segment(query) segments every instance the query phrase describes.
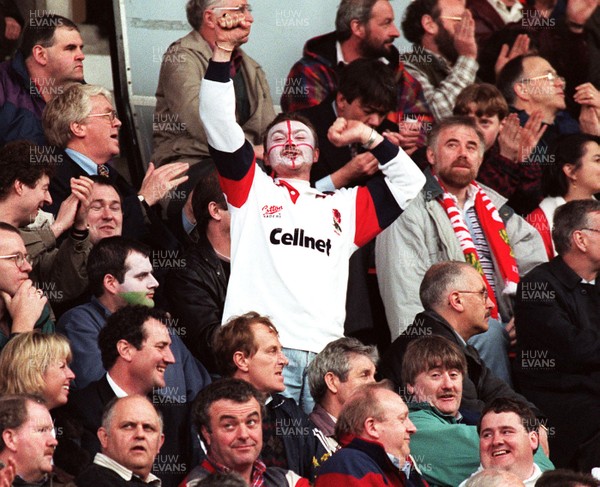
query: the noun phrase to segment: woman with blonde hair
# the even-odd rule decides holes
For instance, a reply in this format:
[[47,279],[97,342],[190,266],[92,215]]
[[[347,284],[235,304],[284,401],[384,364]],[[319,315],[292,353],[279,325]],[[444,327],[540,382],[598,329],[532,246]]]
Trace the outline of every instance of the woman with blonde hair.
[[35,394],[45,399],[47,407],[51,410],[67,403],[70,385],[75,376],[69,366],[72,359],[72,353],[68,339],[60,334],[43,334],[36,331],[22,333],[10,340],[0,353],[0,394],[17,394],[24,393]]

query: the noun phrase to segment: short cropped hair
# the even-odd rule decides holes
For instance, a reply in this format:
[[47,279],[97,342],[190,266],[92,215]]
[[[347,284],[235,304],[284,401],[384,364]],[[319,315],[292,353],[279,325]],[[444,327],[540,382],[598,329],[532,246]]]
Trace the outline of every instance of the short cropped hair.
[[343,337],[327,344],[321,352],[312,360],[307,369],[307,375],[311,395],[316,403],[320,403],[324,398],[328,390],[324,377],[330,371],[339,378],[341,382],[347,382],[350,369],[350,358],[354,355],[361,355],[367,357],[376,365],[378,361],[378,355],[376,347],[371,345],[365,345],[356,338],[348,337]]
[[444,261],[432,265],[426,272],[421,283],[419,291],[419,296],[422,304],[425,310],[435,310],[446,303],[448,293],[453,289],[463,284],[465,277],[465,272],[469,269],[474,269],[471,265],[465,262],[457,261]]
[[464,353],[456,344],[441,336],[435,335],[423,337],[410,341],[403,356],[401,376],[403,383],[414,385],[416,379],[419,374],[439,367],[447,369],[455,369],[461,372],[464,377],[467,373],[467,365]]
[[553,222],[552,236],[557,254],[562,256],[570,251],[572,246],[572,235],[574,231],[583,229],[589,226],[589,214],[596,212],[600,212],[600,201],[589,199],[584,200],[577,200],[568,202],[560,206],[555,210]]
[[246,381],[240,379],[230,378],[226,378],[214,382],[203,389],[199,392],[194,401],[192,407],[192,423],[200,435],[203,427],[211,433],[211,427],[210,408],[212,404],[220,400],[229,400],[239,404],[243,404],[255,397],[260,407],[261,418],[264,417],[264,397],[253,385]]
[[481,426],[483,418],[490,413],[500,414],[501,413],[514,413],[521,418],[522,425],[529,432],[537,432],[539,427],[539,422],[532,410],[523,400],[511,397],[497,397],[484,406],[477,424],[477,430],[480,435],[481,431]]
[[215,167],[211,162],[209,168],[201,176],[195,186],[192,197],[192,207],[197,229],[201,235],[205,233],[211,218],[208,207],[211,202],[215,202],[221,209],[227,209],[227,205],[225,197],[218,178],[218,173]]
[[464,88],[457,97],[453,111],[453,115],[459,115],[468,116],[470,111],[470,104],[475,105],[475,115],[479,117],[483,116],[492,117],[497,115],[499,120],[503,120],[509,113],[509,108],[505,99],[496,86],[488,83],[474,83]]
[[261,324],[267,327],[273,333],[278,337],[278,331],[270,319],[255,312],[249,312],[242,315],[234,317],[221,327],[216,330],[213,339],[213,348],[218,370],[225,377],[232,377],[238,369],[233,360],[233,355],[240,350],[247,357],[251,357],[257,352],[258,348],[254,339],[253,324]]
[[49,143],[61,148],[65,148],[73,136],[69,125],[73,122],[81,123],[91,114],[92,108],[91,98],[97,96],[103,96],[108,100],[112,102],[112,97],[109,91],[105,88],[101,86],[88,84],[83,84],[74,82],[66,86],[63,92],[59,94],[49,101],[43,112],[42,119],[42,123],[45,135]]
[[557,139],[550,152],[555,155],[555,159],[552,164],[543,165],[542,178],[542,191],[545,196],[565,196],[569,190],[570,183],[563,169],[567,165],[572,165],[575,171],[579,169],[582,165],[582,159],[587,152],[586,145],[590,142],[594,142],[600,145],[600,137],[582,133],[561,136]]
[[0,201],[5,200],[9,195],[14,183],[18,180],[30,188],[34,188],[36,184],[42,176],[46,175],[51,178],[54,172],[54,168],[44,156],[43,149],[39,146],[30,141],[24,140],[16,140],[8,143],[0,148]]
[[220,2],[220,0],[188,0],[186,7],[186,12],[187,20],[194,30],[199,31],[202,25],[205,11],[209,9]]
[[363,107],[370,109],[374,112],[386,114],[391,111],[395,111],[397,107],[397,85],[394,78],[394,74],[389,66],[376,59],[360,58],[344,66],[339,75],[338,90],[350,104],[357,98]]
[[349,435],[360,436],[364,430],[364,423],[367,418],[372,417],[380,421],[385,420],[385,411],[377,397],[377,391],[382,390],[389,390],[393,391],[393,385],[389,380],[385,380],[378,383],[373,383],[362,385],[356,390],[345,404],[338,418],[335,429],[335,436],[339,439],[343,438]]
[[45,404],[44,400],[38,396],[30,394],[9,394],[0,396],[0,452],[3,452],[6,447],[3,437],[3,432],[8,429],[19,429],[28,419],[27,403],[32,402],[40,404]]
[[163,429],[164,425],[163,418],[161,411],[157,409],[155,405],[145,396],[139,394],[135,394],[122,397],[114,397],[104,406],[101,419],[101,425],[104,429],[108,431],[111,427],[112,422],[116,405],[120,402],[132,399],[133,398],[139,398],[145,400],[149,404],[150,404],[158,416],[160,428],[160,433],[163,433]]
[[54,35],[57,28],[65,28],[69,30],[75,30],[79,33],[79,29],[75,23],[69,19],[59,15],[49,13],[41,16],[34,15],[28,18],[24,28],[21,43],[18,50],[22,55],[25,60],[32,55],[34,45],[39,45],[43,47],[49,47],[53,46],[55,42]]
[[443,119],[434,125],[428,136],[427,147],[436,152],[438,140],[442,131],[449,128],[460,126],[462,126],[473,129],[475,133],[476,133],[480,143],[480,152],[482,156],[485,148],[485,142],[482,134],[478,128],[476,122],[471,117],[465,116],[458,116],[454,115]]
[[125,274],[128,270],[125,264],[128,256],[133,253],[137,253],[149,258],[151,250],[148,246],[135,240],[120,236],[106,237],[99,242],[91,249],[87,262],[88,284],[90,290],[94,296],[99,297],[103,295],[105,291],[103,282],[106,275],[109,274],[115,277],[119,283],[123,283]]
[[434,21],[439,18],[441,11],[438,5],[438,0],[415,0],[409,3],[405,11],[401,26],[404,37],[413,44],[420,45],[425,32],[420,21],[424,15],[430,15]]
[[378,0],[341,0],[340,4],[337,11],[335,23],[336,29],[336,33],[338,41],[342,42],[350,38],[352,34],[351,23],[353,20],[357,20],[361,24],[366,24],[371,17],[373,7]]
[[169,315],[165,312],[161,310],[141,305],[128,305],[118,310],[107,319],[106,324],[100,331],[98,338],[98,345],[100,349],[104,369],[108,371],[112,368],[119,356],[117,348],[117,343],[121,340],[125,340],[138,350],[142,348],[143,342],[147,339],[147,335],[144,326],[149,319],[155,319],[166,325]]
[[0,394],[21,394],[26,393],[42,396],[46,384],[44,376],[48,367],[55,362],[62,361],[68,364],[72,359],[72,353],[68,339],[61,334],[43,334],[36,330],[19,334],[8,342],[0,354]]

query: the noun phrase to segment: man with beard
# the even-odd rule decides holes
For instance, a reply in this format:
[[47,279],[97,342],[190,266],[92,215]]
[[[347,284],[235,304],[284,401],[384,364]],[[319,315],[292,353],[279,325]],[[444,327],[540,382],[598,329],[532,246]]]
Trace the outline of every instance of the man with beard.
[[422,127],[426,127],[434,120],[425,100],[421,86],[405,69],[403,63],[399,61],[399,52],[393,45],[393,41],[400,35],[394,24],[394,12],[389,0],[342,0],[337,12],[335,31],[308,40],[304,47],[303,56],[291,69],[288,75],[281,99],[281,105],[284,112],[298,111],[317,105],[329,98],[335,96],[339,83],[340,68],[357,59],[379,60],[390,67],[395,74],[398,93],[397,105],[389,117],[400,124],[400,129],[391,140],[406,149],[414,142],[415,131],[424,142],[424,130],[415,130],[415,124],[401,124],[403,120],[419,121]]
[[[379,284],[393,340],[412,323],[414,316],[422,310],[419,298],[419,284],[428,268],[436,262],[449,260],[466,261],[475,267],[484,278],[488,295],[494,305],[488,331],[470,340],[493,372],[510,384],[511,380],[506,350],[509,342],[508,331],[513,330],[511,296],[515,294],[520,277],[538,264],[547,260],[542,241],[537,231],[505,204],[507,200],[497,193],[475,181],[483,157],[484,141],[473,120],[468,117],[451,117],[439,123],[430,134],[426,156],[432,168],[426,171],[427,181],[422,191],[399,219],[379,236],[376,243],[376,264]],[[461,300],[479,298],[474,295],[464,295]],[[506,331],[500,322],[510,323]]]
[[401,56],[408,72],[418,80],[423,88],[425,98],[434,116],[438,121],[451,115],[456,98],[465,87],[475,82],[478,68],[474,21],[470,12],[465,6],[465,0],[415,0],[409,4],[402,22],[402,30],[407,40],[413,43],[413,51]]

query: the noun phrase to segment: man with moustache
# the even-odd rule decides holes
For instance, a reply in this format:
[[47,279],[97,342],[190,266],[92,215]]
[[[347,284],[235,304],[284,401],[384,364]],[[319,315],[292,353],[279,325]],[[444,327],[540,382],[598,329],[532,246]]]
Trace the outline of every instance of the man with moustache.
[[[494,375],[473,346],[468,343],[471,338],[487,330],[493,304],[489,297],[482,275],[471,265],[465,262],[451,261],[444,261],[432,265],[425,274],[419,289],[419,295],[424,311],[416,315],[413,322],[392,344],[379,363],[378,370],[383,377],[392,380],[399,390],[405,390],[406,386],[402,377],[402,360],[410,343],[417,338],[430,335],[444,337],[458,346],[464,353],[467,363],[467,372],[463,378],[463,392],[460,406],[463,415],[469,419],[473,424],[487,403],[498,397],[510,397],[525,401],[524,397],[518,394],[505,382]],[[541,416],[541,412],[532,404],[528,403],[530,408]],[[547,439],[544,433],[542,443],[547,446]]]
[[53,468],[52,459],[57,443],[53,430],[54,426],[51,415],[41,399],[35,396],[27,395],[6,395],[0,398],[0,462],[16,474],[11,485],[15,487],[25,486],[46,487],[52,487],[53,483],[51,475]]
[[[424,477],[431,485],[442,486],[456,486],[479,466],[479,435],[475,425],[466,424],[463,416],[459,409],[461,403],[463,378],[467,372],[467,364],[464,355],[459,346],[442,337],[436,336],[428,336],[412,341],[407,348],[403,361],[402,372],[408,398],[409,417],[417,429],[411,440],[411,451]],[[535,460],[541,470],[553,469],[553,465],[540,449],[536,455]],[[532,442],[528,447],[531,474],[533,459],[533,444],[536,449],[539,443],[537,431],[532,436]],[[532,422],[528,429],[537,430],[537,422],[533,413],[529,411]]]
[[413,51],[400,56],[408,72],[421,84],[427,102],[436,120],[440,120],[451,115],[457,95],[466,87],[475,82],[478,67],[477,56],[478,47],[475,38],[475,25],[471,13],[466,7],[465,0],[416,0],[408,4],[402,23],[402,31],[407,40],[413,44]]
[[[393,340],[397,338],[412,322],[415,315],[423,309],[419,300],[419,282],[432,264],[446,260],[466,261],[479,271],[485,281],[487,292],[494,306],[491,311],[490,330],[470,339],[494,374],[510,384],[511,379],[507,353],[509,334],[502,324],[512,322],[511,295],[515,294],[520,277],[537,265],[547,260],[542,241],[537,231],[505,205],[506,199],[475,181],[483,157],[484,141],[473,120],[468,117],[450,117],[439,123],[432,131],[428,141],[427,158],[431,167],[427,172],[428,181],[419,196],[413,201],[404,214],[376,239],[376,262],[379,284]],[[481,296],[471,295],[463,299],[482,299]]]

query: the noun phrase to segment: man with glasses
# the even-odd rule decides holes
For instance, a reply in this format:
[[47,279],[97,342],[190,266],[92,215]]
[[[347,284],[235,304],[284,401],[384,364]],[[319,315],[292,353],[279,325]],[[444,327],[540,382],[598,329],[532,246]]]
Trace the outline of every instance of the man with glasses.
[[[462,414],[469,420],[474,420],[482,410],[486,403],[497,397],[511,397],[524,399],[507,384],[493,374],[474,347],[467,343],[471,338],[486,331],[493,306],[481,274],[467,262],[446,261],[432,265],[425,274],[419,290],[419,294],[424,311],[416,315],[413,323],[393,343],[379,364],[378,371],[384,377],[393,381],[400,390],[405,390],[406,386],[402,376],[402,362],[409,344],[415,339],[426,336],[439,336],[447,339],[458,346],[464,352],[467,363],[467,369],[462,381],[462,400],[460,404]],[[538,414],[540,413],[533,405],[529,404]]]
[[[379,284],[393,340],[405,330],[422,307],[419,301],[419,282],[433,263],[450,260],[467,261],[482,275],[492,306],[489,311],[491,318],[488,331],[472,339],[473,344],[496,375],[511,384],[511,377],[508,356],[509,334],[513,329],[511,300],[515,293],[520,276],[547,259],[539,233],[506,205],[506,199],[491,189],[476,181],[484,151],[484,139],[471,117],[449,117],[434,127],[428,141],[427,158],[431,167],[426,171],[427,181],[423,189],[399,219],[377,237],[376,248],[376,264]],[[464,299],[474,298],[465,294]]]
[[597,464],[600,457],[600,395],[599,391],[600,357],[600,333],[599,328],[600,304],[600,202],[593,200],[570,201],[557,209],[554,216],[553,238],[558,257],[532,270],[519,285],[515,310],[515,319],[519,339],[516,362],[517,374],[523,392],[544,410],[555,433],[550,436],[551,458],[557,467],[588,471]]
[[6,345],[13,335],[39,328],[44,333],[54,333],[54,324],[51,318],[51,310],[41,289],[36,289],[29,278],[29,274],[32,269],[31,261],[19,232],[16,228],[0,221],[0,349]]
[[[206,135],[198,111],[200,86],[216,43],[215,26],[216,19],[242,13],[248,23],[253,23],[252,8],[245,0],[188,0],[186,7],[187,18],[193,30],[185,36],[171,44],[163,56],[156,96],[157,102],[154,117],[154,149],[152,158],[158,166],[177,160],[183,160],[192,164],[210,157]],[[234,81],[236,97],[236,117],[247,139],[253,144],[257,157],[262,159],[262,136],[267,126],[275,116],[269,86],[264,72],[258,63],[244,52],[240,47],[249,40],[249,32],[234,49],[231,76]]]
[[537,112],[541,113],[543,125],[547,127],[540,140],[532,150],[526,162],[529,166],[527,176],[534,184],[528,186],[526,191],[522,191],[519,200],[518,210],[524,214],[533,211],[542,199],[541,182],[542,169],[544,165],[552,164],[556,156],[551,149],[559,136],[583,132],[596,136],[600,135],[600,92],[590,83],[585,83],[576,87],[575,102],[581,106],[579,120],[575,120],[566,110],[567,106],[565,95],[566,84],[564,78],[557,75],[556,69],[545,58],[533,54],[517,57],[507,63],[499,74],[496,83],[509,105],[511,111],[517,113],[522,126]]
[[72,178],[96,175],[106,177],[113,182],[123,196],[124,232],[126,236],[142,239],[146,235],[145,218],[154,219],[150,207],[156,204],[168,193],[181,183],[187,180],[186,171],[189,164],[181,163],[173,163],[157,169],[150,163],[139,190],[135,190],[116,170],[107,164],[110,160],[119,155],[119,131],[121,123],[117,117],[108,90],[100,86],[75,84],[67,88],[48,103],[43,115],[44,130],[49,143],[63,149],[59,154],[61,159],[50,185],[51,203],[46,208],[56,215],[59,206],[70,192],[70,182]]

